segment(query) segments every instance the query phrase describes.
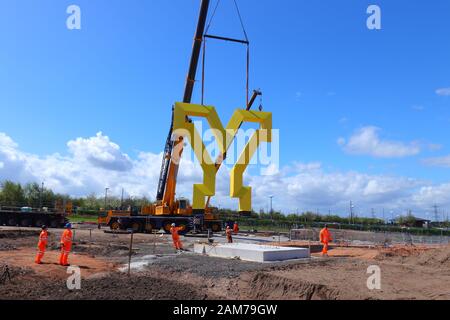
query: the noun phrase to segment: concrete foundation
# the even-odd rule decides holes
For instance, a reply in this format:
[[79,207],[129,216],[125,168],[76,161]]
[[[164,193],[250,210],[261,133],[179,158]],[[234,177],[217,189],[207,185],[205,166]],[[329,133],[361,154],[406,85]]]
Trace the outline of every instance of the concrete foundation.
[[281,261],[296,259],[309,258],[310,254],[309,249],[305,248],[293,248],[285,247],[267,246],[255,244],[242,243],[222,244],[217,244],[213,245],[201,243],[194,244],[194,253],[203,254],[210,256],[226,258],[239,258],[246,261],[262,262]]

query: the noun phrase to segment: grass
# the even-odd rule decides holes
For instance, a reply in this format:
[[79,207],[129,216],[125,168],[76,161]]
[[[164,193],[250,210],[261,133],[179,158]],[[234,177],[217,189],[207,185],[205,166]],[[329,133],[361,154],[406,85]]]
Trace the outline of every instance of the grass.
[[251,230],[264,231],[283,232],[289,232],[290,230],[289,228],[285,228],[274,226],[253,226],[243,225],[239,224],[239,229],[242,230]]
[[78,223],[81,222],[96,222],[98,221],[97,216],[87,215],[70,215],[68,218],[70,222]]

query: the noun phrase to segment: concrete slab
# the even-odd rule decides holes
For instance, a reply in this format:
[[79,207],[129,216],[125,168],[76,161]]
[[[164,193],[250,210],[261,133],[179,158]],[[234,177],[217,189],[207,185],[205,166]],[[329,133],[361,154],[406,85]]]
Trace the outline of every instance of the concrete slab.
[[200,254],[205,254],[209,256],[228,258],[239,258],[246,261],[262,262],[281,261],[296,259],[309,258],[310,254],[309,249],[305,248],[299,248],[267,246],[256,244],[243,243],[221,244],[215,244],[211,245],[203,243],[196,243],[194,246],[194,252]]

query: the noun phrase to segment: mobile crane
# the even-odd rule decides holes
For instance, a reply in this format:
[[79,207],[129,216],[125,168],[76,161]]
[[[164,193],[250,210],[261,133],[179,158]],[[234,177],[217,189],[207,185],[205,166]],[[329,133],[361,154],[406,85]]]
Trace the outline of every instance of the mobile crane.
[[[204,210],[194,210],[187,199],[182,198],[176,199],[176,189],[179,164],[183,151],[183,137],[175,141],[172,140],[174,111],[172,107],[172,119],[168,135],[166,140],[156,194],[156,203],[143,207],[137,212],[131,208],[127,211],[109,211],[98,218],[100,222],[105,222],[113,229],[132,229],[136,232],[149,232],[163,228],[168,233],[173,222],[184,229],[181,233],[186,233],[192,230],[204,230],[209,229],[215,232],[221,231],[222,221],[218,219],[215,208],[209,206],[210,200],[209,196]],[[192,51],[188,73],[185,85],[183,103],[191,103],[197,69],[203,40],[208,35],[204,35],[210,0],[202,0]],[[251,99],[247,103],[246,110],[250,109],[257,96],[261,95],[261,91],[255,90]],[[218,171],[227,154],[219,156],[216,162],[216,169]],[[213,36],[208,36],[219,40],[234,41],[233,39]],[[185,121],[192,121],[188,117]]]
[[[123,212],[115,218],[113,212],[108,212],[109,222],[110,226],[115,228],[119,227],[123,229],[131,228],[135,231],[149,231],[162,228],[169,233],[171,223],[175,223],[183,228],[183,232],[187,233],[193,228],[203,229],[207,228],[217,232],[221,230],[221,221],[217,219],[214,213],[214,208],[209,208],[202,214],[197,215],[194,220],[193,211],[188,199],[175,199],[176,187],[179,168],[179,163],[174,158],[180,159],[183,151],[182,146],[183,142],[181,137],[178,141],[172,141],[173,121],[173,108],[172,111],[172,119],[165,146],[157,189],[156,204],[142,207],[139,214],[135,215],[132,214],[124,216]],[[183,102],[187,104],[191,102],[203,39],[210,2],[210,0],[202,0],[200,10],[192,51],[189,68],[184,91]]]

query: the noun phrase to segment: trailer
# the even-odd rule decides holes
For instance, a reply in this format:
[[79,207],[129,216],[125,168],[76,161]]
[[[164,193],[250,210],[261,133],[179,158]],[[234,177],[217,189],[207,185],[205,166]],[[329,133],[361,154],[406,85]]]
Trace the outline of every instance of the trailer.
[[116,219],[110,219],[111,223],[110,228],[116,222],[119,229],[124,230],[130,229],[134,232],[144,232],[151,233],[162,229],[165,233],[169,234],[172,223],[175,223],[177,227],[182,227],[182,231],[178,232],[181,234],[186,234],[190,232],[202,232],[208,230],[215,232],[220,232],[222,229],[222,221],[218,220],[204,219],[203,215],[198,215],[194,216],[190,215],[182,216],[184,215],[161,216],[147,215],[148,216],[139,215],[134,216],[128,216],[116,217]]
[[68,221],[66,212],[53,210],[48,210],[47,208],[35,209],[28,207],[8,207],[0,206],[0,226],[9,226],[32,227],[40,227],[43,225],[53,228],[58,228],[63,227]]

